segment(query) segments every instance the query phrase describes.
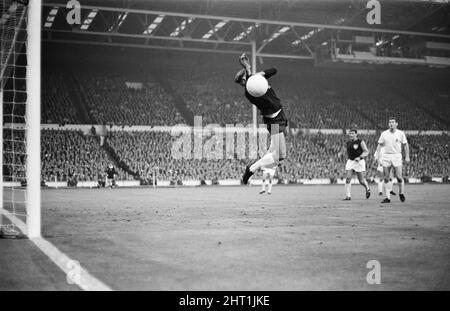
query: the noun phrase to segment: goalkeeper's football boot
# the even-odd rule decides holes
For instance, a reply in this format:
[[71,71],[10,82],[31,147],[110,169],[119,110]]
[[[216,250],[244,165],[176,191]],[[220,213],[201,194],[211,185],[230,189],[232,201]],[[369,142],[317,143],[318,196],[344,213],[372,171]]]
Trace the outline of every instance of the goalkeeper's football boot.
[[396,196],[397,195],[394,191],[390,191],[390,194]]
[[351,197],[347,197],[342,200],[344,201],[350,201],[351,199]]
[[399,196],[399,197],[401,201],[401,202],[405,202],[406,198],[405,198],[404,194],[400,193]]
[[245,172],[244,172],[242,180],[243,180],[243,184],[246,185],[248,184],[248,181],[253,174],[254,173],[250,171],[250,167],[249,164],[246,168]]
[[386,198],[382,201],[380,202],[383,203],[389,203],[392,201],[390,199]]
[[367,188],[366,191],[366,199],[369,199],[371,194],[371,192],[370,188]]

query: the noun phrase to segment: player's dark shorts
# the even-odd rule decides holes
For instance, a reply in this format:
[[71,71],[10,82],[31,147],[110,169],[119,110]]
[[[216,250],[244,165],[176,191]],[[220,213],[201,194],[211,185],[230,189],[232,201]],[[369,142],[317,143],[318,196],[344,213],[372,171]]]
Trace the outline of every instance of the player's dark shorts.
[[272,118],[268,118],[264,116],[263,117],[263,121],[267,126],[269,133],[271,133],[271,125],[276,124],[278,124],[279,130],[278,132],[280,133],[285,132],[286,128],[288,125],[288,120],[283,110],[281,110],[276,117]]

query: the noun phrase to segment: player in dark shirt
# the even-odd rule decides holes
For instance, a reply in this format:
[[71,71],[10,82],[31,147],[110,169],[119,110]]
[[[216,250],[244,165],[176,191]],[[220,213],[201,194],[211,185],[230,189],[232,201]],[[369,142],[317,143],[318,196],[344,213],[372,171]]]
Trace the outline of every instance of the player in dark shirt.
[[[252,75],[252,72],[248,57],[244,53],[239,57],[239,61],[243,68],[235,75],[235,82],[245,88],[245,97],[260,110],[260,112],[263,117],[263,121],[271,135],[270,147],[263,157],[251,165],[246,167],[243,177],[243,183],[247,184],[250,177],[259,169],[266,166],[272,166],[277,163],[279,166],[286,156],[286,148],[285,133],[288,125],[288,121],[283,110],[280,99],[277,96],[273,88],[269,87],[265,94],[259,97],[255,97],[249,94],[246,88],[247,79]],[[278,72],[274,67],[254,74],[263,75],[267,80]]]
[[115,181],[115,177],[117,173],[112,163],[108,163],[108,167],[105,170],[106,176],[105,183],[105,187],[109,187],[111,189],[116,185]]
[[348,158],[345,169],[346,171],[346,181],[345,185],[346,197],[344,200],[351,200],[351,180],[354,173],[356,173],[358,179],[360,184],[365,188],[366,192],[366,196],[367,200],[370,197],[371,191],[367,182],[364,177],[364,173],[366,170],[366,166],[364,158],[368,156],[369,152],[367,147],[364,141],[357,138],[357,129],[350,129],[349,134],[350,140],[346,142],[347,154]]

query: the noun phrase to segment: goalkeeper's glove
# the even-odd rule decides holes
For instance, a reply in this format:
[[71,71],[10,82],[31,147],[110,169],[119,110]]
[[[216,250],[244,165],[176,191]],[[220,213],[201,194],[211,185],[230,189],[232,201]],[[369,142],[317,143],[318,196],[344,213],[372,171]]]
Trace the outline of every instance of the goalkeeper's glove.
[[239,62],[241,65],[246,71],[248,76],[252,75],[251,74],[251,69],[250,62],[248,57],[244,52],[239,58]]

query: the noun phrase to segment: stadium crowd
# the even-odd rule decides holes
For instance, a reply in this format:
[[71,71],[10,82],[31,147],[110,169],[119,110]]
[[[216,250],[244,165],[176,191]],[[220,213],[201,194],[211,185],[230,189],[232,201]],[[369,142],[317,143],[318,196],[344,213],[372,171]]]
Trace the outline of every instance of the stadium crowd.
[[[41,174],[43,181],[66,181],[75,185],[79,181],[95,181],[104,180],[105,176],[104,172],[109,161],[106,151],[101,148],[98,137],[84,134],[80,131],[72,130],[43,130],[41,134]],[[118,179],[123,180],[129,180],[133,178],[130,175],[119,168],[115,168],[118,172]]]
[[[270,79],[270,83],[280,97],[292,126],[300,128],[339,129],[354,127],[368,129],[385,128],[388,115],[400,116],[399,127],[404,130],[450,130],[450,117],[448,107],[448,87],[441,79],[427,80],[402,75],[315,69],[296,70],[285,65],[276,66],[279,74]],[[149,74],[128,74],[115,72],[111,69],[100,72],[82,72],[74,75],[80,90],[80,95],[93,122],[99,124],[132,125],[174,125],[186,122],[175,104],[175,97],[181,98],[188,111],[193,115],[202,117],[203,124],[241,124],[246,125],[252,123],[252,107],[244,96],[244,90],[233,81],[233,75],[225,62],[222,67],[202,68],[193,72],[191,66],[182,66],[169,70],[162,78],[172,87],[168,91]],[[76,112],[68,91],[71,85],[65,82],[65,73],[44,73],[42,123],[78,123]],[[126,85],[140,80],[141,88],[134,88]]]
[[[201,180],[240,179],[244,167],[250,160],[238,159],[236,155],[233,159],[226,159],[226,141],[223,142],[222,160],[206,159],[205,153],[202,159],[193,159],[195,153],[191,153],[184,159],[174,159],[172,147],[177,137],[164,132],[111,132],[108,141],[115,150],[120,159],[135,173],[148,183],[153,179],[153,173],[158,180]],[[349,138],[344,134],[302,134],[289,136],[288,143],[288,156],[284,164],[279,171],[279,177],[293,181],[299,179],[328,178],[332,180],[342,179],[345,175],[345,163],[347,159],[345,143]],[[411,163],[405,166],[405,173],[407,177],[421,178],[427,176],[448,176],[450,168],[450,160],[446,156],[450,150],[449,146],[450,142],[449,137],[445,135],[430,136],[408,135],[411,148]],[[370,152],[366,160],[368,178],[373,180],[377,176],[376,167],[373,156],[377,146],[378,135],[360,135],[366,142]],[[195,148],[192,140],[190,148]]]
[[218,124],[222,126],[229,124],[241,124],[245,126],[252,122],[252,108],[244,96],[244,91],[228,77],[217,75],[212,75],[206,79],[202,74],[193,74],[190,80],[180,79],[171,79],[171,83],[180,96],[185,100],[186,106],[195,116],[201,116],[203,124]]
[[[167,180],[175,183],[184,180],[211,180],[213,183],[220,179],[240,179],[244,167],[253,160],[238,157],[236,148],[231,159],[227,158],[226,147],[227,142],[223,140],[223,151],[220,159],[206,158],[211,155],[204,151],[202,159],[194,159],[195,145],[192,141],[186,145],[188,152],[186,158],[181,159],[174,155],[174,142],[181,137],[165,132],[131,131],[111,131],[106,138],[106,142],[114,151],[119,161],[119,166],[115,165],[118,175],[117,180],[132,180],[139,177],[142,184],[151,184],[154,177],[158,180]],[[42,135],[41,172],[43,181],[66,181],[73,186],[79,181],[95,181],[104,180],[105,175],[104,170],[110,160],[105,150],[101,147],[98,137],[84,134],[80,131],[72,130],[43,130]],[[316,178],[329,179],[333,182],[344,177],[346,157],[345,143],[349,138],[343,134],[316,134],[300,133],[296,135],[290,135],[287,142],[288,156],[278,172],[276,177],[294,182],[300,179],[311,179]],[[419,178],[430,181],[432,177],[447,178],[450,174],[450,136],[445,135],[408,135],[411,153],[411,162],[405,165],[404,173],[407,178]],[[7,181],[24,181],[25,155],[24,130],[4,131],[4,176]],[[359,135],[365,141],[369,149],[369,155],[366,160],[368,180],[374,180],[377,175],[375,163],[373,157],[379,135]],[[244,145],[249,145],[247,136]],[[203,140],[204,146],[206,141],[204,136]]]
[[[370,129],[386,127],[387,122],[386,118],[391,115],[401,116],[400,125],[403,130],[446,130],[450,128],[449,123],[438,119],[429,109],[430,99],[436,94],[433,86],[427,90],[420,87],[415,87],[410,82],[382,76],[363,75],[345,72],[325,71],[292,72],[284,73],[279,68],[279,73],[269,81],[282,102],[292,126],[300,128],[339,129],[354,127]],[[208,75],[201,72],[191,74],[188,81],[183,74],[172,76],[171,81],[174,90],[185,99],[188,108],[196,115],[202,116],[204,123],[227,124],[249,124],[252,119],[252,108],[244,96],[244,92],[238,84],[233,83],[233,77],[215,73]]]
[[142,83],[142,87],[138,88],[129,87],[126,83],[129,81],[133,84],[135,77],[128,79],[124,76],[110,73],[106,75],[81,74],[76,76],[77,81],[79,81],[83,98],[86,102],[92,119],[98,124],[133,125],[147,125],[151,126],[162,125],[173,125],[185,122],[184,120],[175,108],[172,97],[158,84],[149,79],[142,82],[137,82],[138,84]]
[[138,174],[144,183],[151,183],[153,176],[160,180],[205,180],[228,179],[239,179],[241,172],[241,165],[240,161],[223,159],[221,160],[193,159],[193,155],[190,153],[190,159],[180,159],[172,155],[172,148],[173,144],[179,135],[172,137],[170,133],[164,132],[131,132],[121,131],[119,132],[110,132],[107,139],[108,143],[114,150],[123,163],[133,172]]
[[70,85],[67,82],[66,76],[62,73],[48,73],[43,80],[42,91],[42,102],[41,115],[42,123],[52,124],[50,123],[65,124],[70,124],[77,123],[77,115],[74,103],[72,101],[69,92]]
[[[172,59],[166,73],[158,78],[169,84],[169,88],[150,74],[125,74],[110,68],[102,71],[83,71],[73,74],[65,73],[63,69],[57,73],[44,73],[42,97],[42,123],[79,123],[80,114],[72,96],[76,93],[92,121],[97,124],[168,126],[187,122],[179,111],[179,98],[193,115],[202,116],[203,126],[210,124],[241,124],[246,126],[252,123],[252,106],[244,96],[244,90],[233,81],[235,67],[230,68],[228,63],[215,62],[212,67],[208,62],[189,63],[182,60]],[[277,66],[278,74],[269,81],[281,99],[292,128],[309,129],[386,129],[389,115],[397,116],[400,130],[448,130],[450,126],[449,97],[447,84],[441,79],[432,80],[393,74],[311,68],[302,70],[285,64]],[[42,179],[48,181],[94,181],[102,178],[111,151],[119,164],[119,179],[130,180],[135,177],[148,184],[154,176],[160,180],[176,180],[188,179],[201,180],[240,179],[243,168],[250,160],[230,159],[209,160],[205,159],[174,159],[171,155],[171,148],[176,138],[164,132],[142,132],[110,131],[105,140],[110,151],[100,145],[98,136],[84,135],[81,131],[47,130],[42,132]],[[292,181],[305,178],[328,178],[335,180],[343,177],[346,158],[344,146],[346,135],[301,134],[288,137],[289,156],[279,171],[279,176]],[[411,163],[405,167],[406,176],[419,178],[435,176],[442,177],[449,175],[449,137],[445,135],[408,135],[411,147]],[[5,91],[5,122],[23,122],[26,98],[13,98]],[[376,145],[377,135],[364,136],[371,152],[367,164],[369,179],[376,175],[372,157]],[[14,164],[25,157],[5,154],[4,171],[22,176]],[[14,150],[20,146],[4,140],[4,150]],[[268,67],[260,64],[259,69]],[[77,83],[76,87],[67,81]]]

